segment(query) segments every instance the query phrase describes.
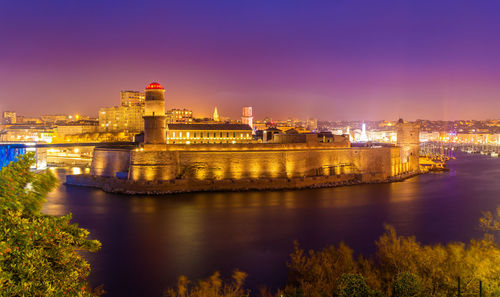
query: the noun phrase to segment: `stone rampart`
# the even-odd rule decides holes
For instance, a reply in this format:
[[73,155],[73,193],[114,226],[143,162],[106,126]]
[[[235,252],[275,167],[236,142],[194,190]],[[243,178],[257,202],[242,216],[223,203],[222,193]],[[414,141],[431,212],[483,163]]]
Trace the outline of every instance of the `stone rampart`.
[[400,147],[355,147],[349,148],[320,143],[310,145],[301,143],[291,144],[224,144],[212,145],[208,144],[192,145],[146,145],[135,149],[96,148],[91,170],[91,176],[115,177],[117,172],[128,172],[128,179],[134,181],[208,180],[274,179],[285,179],[311,177],[332,176],[351,174],[359,175],[362,182],[377,182],[384,181],[394,176],[413,172],[411,162],[402,162]]
[[[157,192],[162,193],[193,191],[217,191],[255,189],[288,189],[318,186],[330,186],[349,181],[349,183],[366,183],[390,181],[399,176],[417,173],[408,162],[402,162],[401,149],[393,146],[372,148],[368,147],[355,147],[349,148],[326,144],[310,144],[292,144],[188,145],[145,145],[135,149],[95,148],[91,171],[92,183],[108,191],[135,193]],[[116,180],[116,172],[128,172],[128,180]]]
[[96,147],[94,150],[91,166],[90,174],[96,176],[115,177],[117,172],[129,171],[130,155],[131,148],[100,148]]
[[174,151],[156,150],[141,151],[139,150],[132,150],[130,154],[130,168],[128,178],[131,180],[171,180],[176,178],[178,174],[178,157],[179,153]]
[[408,172],[410,167],[401,163],[398,147],[362,148],[341,148],[329,145],[321,145],[309,146],[302,144],[291,144],[255,145],[243,144],[238,146],[228,145],[172,145],[164,146],[160,151],[157,145],[152,150],[147,146],[131,152],[130,161],[129,180],[151,180],[196,179],[196,180],[215,179],[272,178],[289,178],[319,176],[326,176],[342,174],[361,174],[366,179],[375,181],[384,180],[392,176]]

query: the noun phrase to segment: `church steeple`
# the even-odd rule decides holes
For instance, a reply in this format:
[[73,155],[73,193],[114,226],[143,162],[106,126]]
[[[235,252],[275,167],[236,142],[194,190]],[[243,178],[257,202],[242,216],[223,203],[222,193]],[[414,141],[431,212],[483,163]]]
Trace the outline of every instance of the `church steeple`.
[[218,112],[217,107],[215,107],[213,115],[213,119],[214,121],[219,122],[220,120],[220,118]]

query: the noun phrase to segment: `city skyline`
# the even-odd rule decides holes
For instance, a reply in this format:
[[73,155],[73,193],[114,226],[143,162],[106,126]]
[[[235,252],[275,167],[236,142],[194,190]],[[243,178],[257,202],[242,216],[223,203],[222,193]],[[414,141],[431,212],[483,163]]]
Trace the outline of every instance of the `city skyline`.
[[500,0],[322,0],[312,1],[290,0],[114,0],[17,0],[0,2],[0,292],[0,296],[217,297],[262,296],[270,297],[357,296],[403,297],[408,296],[500,296],[500,186],[495,181],[500,179]]
[[240,118],[242,106],[253,106],[257,120],[269,116],[283,120],[290,117],[336,120],[422,119],[441,120],[498,118],[496,111],[500,106],[500,89],[497,85],[500,74],[497,56],[500,44],[497,32],[500,28],[496,13],[500,4],[490,1],[468,5],[461,1],[421,1],[417,4],[389,1],[341,2],[304,6],[298,2],[228,2],[208,3],[188,1],[180,3],[146,2],[140,5],[130,3],[119,6],[95,1],[72,3],[26,1],[5,3],[0,12],[0,25],[5,46],[0,49],[0,108],[32,116],[63,113],[96,115],[100,107],[118,105],[120,90],[142,90],[149,81],[158,81],[166,87],[166,108],[189,108],[199,117],[210,116],[216,105],[224,116]]

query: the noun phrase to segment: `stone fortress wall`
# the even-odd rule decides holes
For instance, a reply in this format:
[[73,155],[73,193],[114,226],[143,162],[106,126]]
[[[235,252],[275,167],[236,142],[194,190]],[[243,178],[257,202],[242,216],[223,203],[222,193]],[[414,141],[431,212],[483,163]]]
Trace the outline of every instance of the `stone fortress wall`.
[[293,178],[354,174],[364,182],[379,182],[387,180],[395,176],[412,172],[418,164],[413,164],[414,159],[404,162],[405,158],[400,147],[393,146],[372,148],[368,147],[343,147],[336,144],[316,143],[292,143],[288,144],[205,144],[183,145],[145,145],[141,148],[127,149],[96,148],[91,170],[91,176],[117,177],[117,172],[128,173],[128,179],[132,181],[146,181],[193,180],[256,179]]
[[132,148],[128,147],[118,148],[104,147],[94,147],[94,152],[90,170],[90,175],[94,176],[111,177],[116,177],[116,172],[126,172],[129,170],[130,154]]
[[379,182],[392,181],[419,172],[419,125],[400,120],[397,125],[398,139],[397,146],[352,147],[347,138],[340,136],[333,137],[333,142],[320,142],[317,134],[275,134],[269,143],[199,144],[167,144],[164,114],[164,89],[159,83],[151,83],[146,88],[145,142],[136,147],[107,148],[103,147],[95,148],[89,177],[72,177],[66,180],[75,184],[102,187],[106,186],[109,191],[144,193],[154,192],[159,193],[190,191],[217,190],[264,189],[304,187],[319,185],[335,185],[339,183]]

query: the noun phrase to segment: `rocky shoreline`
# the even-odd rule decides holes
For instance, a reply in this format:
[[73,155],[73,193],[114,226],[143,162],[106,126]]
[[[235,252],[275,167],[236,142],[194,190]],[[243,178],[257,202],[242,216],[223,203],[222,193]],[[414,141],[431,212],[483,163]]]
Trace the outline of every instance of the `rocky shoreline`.
[[415,172],[396,176],[386,180],[373,180],[364,178],[361,174],[349,174],[326,176],[305,177],[295,178],[261,178],[249,179],[194,180],[180,179],[168,181],[134,181],[108,177],[93,176],[85,174],[77,175],[67,175],[65,184],[68,185],[97,188],[101,189],[106,192],[133,195],[158,195],[193,192],[234,191],[277,190],[288,190],[314,188],[325,188],[361,184],[397,182],[420,174],[420,172]]

